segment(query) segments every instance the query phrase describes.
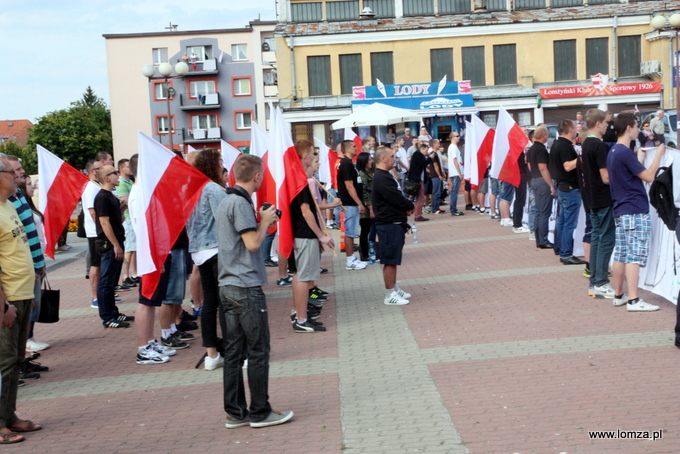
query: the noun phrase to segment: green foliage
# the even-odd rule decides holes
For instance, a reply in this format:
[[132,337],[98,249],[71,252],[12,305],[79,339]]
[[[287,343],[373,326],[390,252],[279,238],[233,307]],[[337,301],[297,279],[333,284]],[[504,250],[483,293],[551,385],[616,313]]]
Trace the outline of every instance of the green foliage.
[[19,158],[26,173],[29,174],[37,174],[37,157],[35,149],[30,147],[22,147],[13,141],[8,141],[0,144],[0,153],[3,153],[7,155],[13,155]]
[[94,158],[96,153],[102,151],[112,152],[112,139],[110,111],[105,103],[88,87],[81,99],[72,103],[69,108],[51,112],[39,118],[34,127],[30,130],[28,142],[30,149],[35,154],[36,145],[41,145],[73,166],[78,169],[83,169],[87,161]]

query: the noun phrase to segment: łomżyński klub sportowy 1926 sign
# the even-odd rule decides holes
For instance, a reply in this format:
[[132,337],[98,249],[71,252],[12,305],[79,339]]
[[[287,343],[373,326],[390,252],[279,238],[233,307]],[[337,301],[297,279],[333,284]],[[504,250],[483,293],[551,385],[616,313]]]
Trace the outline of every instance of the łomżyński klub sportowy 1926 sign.
[[657,93],[661,92],[661,82],[655,81],[633,83],[615,84],[609,84],[608,75],[598,74],[591,77],[592,82],[592,86],[578,86],[566,87],[544,88],[540,89],[540,98],[545,99],[581,97],[604,96],[651,93]]
[[361,86],[353,87],[353,105],[372,104],[376,102],[400,108],[416,110],[447,110],[474,107],[474,102],[471,92],[470,81],[455,81],[447,82],[445,78],[441,82],[427,83],[384,85],[378,81],[378,85],[370,86]]

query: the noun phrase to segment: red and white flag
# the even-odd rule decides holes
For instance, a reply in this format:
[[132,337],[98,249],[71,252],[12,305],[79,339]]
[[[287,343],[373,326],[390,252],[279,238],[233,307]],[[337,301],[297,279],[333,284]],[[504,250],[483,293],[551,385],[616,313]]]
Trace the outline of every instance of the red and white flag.
[[[269,203],[276,206],[276,184],[269,166],[269,138],[267,132],[255,122],[251,122],[251,140],[250,153],[263,159],[264,172],[262,184],[256,194],[256,205],[259,210],[263,203]],[[273,228],[274,232],[277,229]]]
[[221,154],[223,162],[223,166],[228,172],[228,185],[233,188],[235,184],[235,178],[232,171],[234,163],[239,156],[243,153],[228,143],[221,139]]
[[344,128],[344,140],[351,140],[355,143],[357,150],[354,160],[356,160],[356,158],[361,151],[362,145],[363,140],[350,128]]
[[292,201],[308,184],[307,177],[293,143],[289,128],[284,120],[281,109],[277,106],[273,112],[272,125],[270,131],[269,164],[277,186],[277,202],[276,206],[282,213],[279,223],[279,253],[285,257],[290,257],[293,246],[293,236],[290,212],[290,205]]
[[471,181],[471,176],[474,169],[476,175],[477,164],[476,166],[476,160],[472,160],[473,152],[472,150],[474,142],[474,132],[472,124],[466,120],[465,123],[465,131],[464,154],[464,180]]
[[136,213],[130,213],[136,219],[137,253],[137,266],[138,274],[144,276],[142,294],[151,299],[158,285],[161,270],[170,251],[186,224],[201,194],[203,188],[210,180],[201,172],[170,150],[139,130],[138,140],[139,163],[136,183],[141,202]]
[[319,181],[325,183],[331,182],[332,178],[331,163],[329,157],[333,157],[333,163],[337,158],[337,154],[333,153],[335,156],[330,155],[330,148],[321,141],[315,137],[315,141],[319,149]]
[[55,245],[68,222],[89,180],[88,177],[40,145],[37,145],[38,167],[40,177],[38,193],[39,197],[39,209],[43,214],[46,245],[45,255],[54,259]]
[[[471,159],[473,160],[472,167],[477,171],[471,174],[471,187],[476,190],[483,180],[487,167],[491,161],[495,131],[487,125],[475,115],[471,115],[474,142],[472,144],[472,154]],[[471,139],[468,135],[467,140]]]
[[528,142],[528,138],[524,132],[502,106],[499,111],[493,148],[492,161],[492,166],[490,172],[490,176],[511,184],[516,187],[520,185],[521,177],[518,162],[518,158],[523,152]]

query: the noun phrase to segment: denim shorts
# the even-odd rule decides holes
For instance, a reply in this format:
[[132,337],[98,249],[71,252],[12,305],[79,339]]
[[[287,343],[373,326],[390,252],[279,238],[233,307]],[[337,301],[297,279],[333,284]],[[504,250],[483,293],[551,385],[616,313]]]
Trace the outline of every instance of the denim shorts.
[[491,190],[491,194],[496,196],[500,195],[500,180],[499,180],[495,178],[490,178]]
[[172,261],[169,272],[167,289],[163,304],[182,304],[186,290],[186,261],[187,249],[173,249],[171,252]]
[[644,214],[622,215],[615,218],[616,231],[615,236],[614,260],[623,263],[636,263],[643,267],[647,264],[651,234],[651,222],[649,212]]
[[136,238],[135,233],[131,220],[128,218],[124,220],[123,224],[125,231],[125,237],[124,248],[126,252],[132,252],[136,251]]
[[348,238],[357,238],[359,229],[359,206],[346,206],[347,211],[345,214],[345,236]]
[[499,196],[500,200],[508,203],[508,204],[512,203],[514,197],[515,191],[515,187],[510,183],[504,181],[496,180],[492,180],[499,182],[500,191]]

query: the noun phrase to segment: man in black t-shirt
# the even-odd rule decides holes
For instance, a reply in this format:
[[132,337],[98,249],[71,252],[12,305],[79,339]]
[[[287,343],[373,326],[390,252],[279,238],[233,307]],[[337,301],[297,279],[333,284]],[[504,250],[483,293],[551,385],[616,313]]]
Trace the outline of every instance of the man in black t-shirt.
[[129,321],[133,321],[135,317],[127,316],[119,312],[115,302],[115,294],[114,289],[118,282],[123,265],[125,231],[123,226],[121,204],[112,192],[119,182],[119,172],[112,165],[105,165],[98,171],[98,180],[102,184],[102,188],[97,194],[94,200],[95,221],[97,235],[95,246],[101,257],[100,277],[97,289],[98,309],[105,328],[129,328]]
[[577,133],[573,120],[563,120],[558,127],[559,137],[552,143],[549,161],[551,174],[556,182],[559,210],[555,230],[555,252],[559,253],[561,262],[566,265],[576,265],[585,264],[585,261],[573,256],[573,234],[577,224],[581,203],[581,198],[578,183],[578,177],[576,169],[577,163],[577,155],[573,145]]
[[540,125],[534,132],[534,142],[527,153],[527,159],[530,171],[531,181],[531,187],[534,194],[534,201],[536,208],[536,213],[534,221],[534,234],[537,248],[545,249],[552,248],[553,244],[548,241],[549,224],[549,220],[552,210],[552,203],[556,193],[550,173],[548,169],[549,161],[549,155],[545,145],[549,138],[549,133],[546,127]]
[[347,140],[342,142],[342,149],[344,156],[340,162],[337,174],[338,195],[346,209],[345,218],[345,233],[346,239],[345,250],[347,259],[346,264],[346,270],[360,270],[366,268],[366,262],[362,262],[354,256],[354,247],[353,240],[358,237],[360,215],[364,213],[366,209],[362,201],[362,183],[355,166],[352,160],[357,152],[356,146],[353,141]]

